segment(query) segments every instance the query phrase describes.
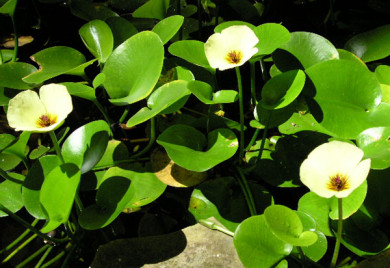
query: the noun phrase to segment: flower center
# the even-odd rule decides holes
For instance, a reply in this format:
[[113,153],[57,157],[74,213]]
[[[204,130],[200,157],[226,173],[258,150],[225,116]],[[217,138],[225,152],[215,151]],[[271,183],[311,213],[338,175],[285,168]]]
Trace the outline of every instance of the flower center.
[[231,64],[239,64],[242,60],[243,56],[241,51],[237,51],[233,50],[234,51],[229,52],[225,58],[227,62],[229,62]]
[[337,174],[329,179],[331,180],[329,181],[327,186],[329,190],[331,190],[339,192],[350,188],[350,184],[347,176],[339,174]]
[[55,116],[48,114],[43,114],[45,115],[41,115],[37,120],[36,123],[39,128],[49,127],[57,122],[57,116]]

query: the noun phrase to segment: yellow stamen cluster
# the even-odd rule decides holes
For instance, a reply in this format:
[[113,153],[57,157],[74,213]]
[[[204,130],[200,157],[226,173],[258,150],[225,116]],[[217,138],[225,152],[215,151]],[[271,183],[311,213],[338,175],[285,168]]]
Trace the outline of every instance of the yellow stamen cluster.
[[37,127],[42,128],[50,126],[56,123],[57,121],[57,116],[53,116],[48,114],[44,114],[39,117],[36,122],[37,126]]
[[337,191],[338,192],[349,189],[350,188],[350,184],[347,176],[339,174],[335,174],[337,175],[330,177],[330,181],[329,181],[327,186],[329,190]]
[[226,57],[225,60],[231,64],[239,64],[241,61],[243,57],[243,55],[241,51],[234,51],[236,50],[229,52]]

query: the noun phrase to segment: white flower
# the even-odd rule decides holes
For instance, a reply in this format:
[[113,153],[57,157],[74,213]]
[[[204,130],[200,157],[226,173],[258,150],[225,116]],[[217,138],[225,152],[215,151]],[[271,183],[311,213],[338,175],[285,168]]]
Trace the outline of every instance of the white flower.
[[362,160],[364,154],[362,150],[350,143],[338,141],[333,141],[323,144],[314,149],[303,162],[300,168],[300,176],[302,183],[306,185],[311,191],[322,197],[328,198],[335,196],[338,198],[342,198],[346,197],[363,183],[367,177],[370,170],[371,160],[369,159]]
[[51,84],[40,87],[39,96],[35,91],[29,90],[22,91],[8,102],[7,119],[10,127],[15,128],[16,131],[47,132],[58,128],[63,123],[65,119],[72,110],[73,109],[71,97],[65,86],[56,84]]
[[258,50],[255,46],[259,41],[256,35],[248,26],[242,25],[235,25],[224,29],[219,33],[212,34],[205,44],[205,53],[211,67],[215,68],[219,68],[219,70],[224,70],[243,65],[247,61],[255,54],[256,54]]

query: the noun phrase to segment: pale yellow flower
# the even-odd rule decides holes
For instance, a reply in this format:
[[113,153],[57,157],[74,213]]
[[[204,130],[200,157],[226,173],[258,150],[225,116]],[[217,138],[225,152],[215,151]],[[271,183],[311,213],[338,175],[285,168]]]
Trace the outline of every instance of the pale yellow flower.
[[335,196],[338,198],[342,198],[346,197],[363,183],[367,177],[370,170],[371,160],[369,159],[362,160],[364,154],[362,150],[356,146],[346,142],[334,141],[323,144],[314,149],[303,162],[300,168],[300,178],[303,184],[307,186],[311,191],[322,197],[328,198]]
[[209,63],[212,68],[217,68],[220,70],[224,70],[240,66],[249,60],[252,56],[258,52],[258,49],[255,47],[259,40],[256,35],[248,26],[242,25],[235,25],[224,29],[219,33],[212,34],[205,44],[205,53]]
[[35,91],[29,90],[22,91],[8,102],[7,119],[10,127],[15,128],[16,131],[46,132],[54,130],[60,126],[68,115],[73,109],[71,97],[65,86],[56,84],[51,84],[40,87],[39,96]]

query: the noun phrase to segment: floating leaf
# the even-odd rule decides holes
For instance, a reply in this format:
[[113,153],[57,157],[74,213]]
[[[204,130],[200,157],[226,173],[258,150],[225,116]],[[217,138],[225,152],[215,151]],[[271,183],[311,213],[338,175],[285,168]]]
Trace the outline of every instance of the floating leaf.
[[81,174],[85,173],[93,168],[99,161],[103,155],[106,149],[111,131],[110,128],[105,121],[99,120],[97,121],[93,121],[77,129],[69,135],[69,136],[65,141],[62,147],[62,154],[64,159],[66,163],[74,163],[80,168]]
[[[163,63],[164,53],[163,45],[158,35],[149,31],[144,31],[133,36],[116,48],[108,59],[104,67],[103,72],[106,76],[104,86],[111,99],[110,101],[116,105],[125,105],[133,103],[145,98],[150,94],[157,82],[161,72]],[[144,53],[146,47],[149,53]]]
[[100,63],[104,63],[110,55],[113,49],[113,35],[109,26],[104,21],[100,20],[93,20],[84,25],[80,28],[79,33],[85,45],[92,54],[97,58]]
[[262,100],[261,98],[260,105],[263,107],[270,110],[283,108],[291,103],[298,97],[302,90],[304,86],[305,82],[305,75],[303,71],[299,70],[293,70],[281,74],[274,77],[269,80],[264,86],[261,92]]
[[33,165],[29,171],[24,182],[22,189],[22,193],[23,201],[28,212],[34,217],[38,219],[47,219],[48,217],[47,213],[43,208],[40,201],[40,194],[42,185],[45,179],[52,170],[56,167],[61,165],[60,159],[55,155],[48,155],[40,158]]
[[[15,213],[20,210],[23,206],[23,201],[21,193],[21,188],[22,184],[10,180],[6,180],[0,183],[0,204],[8,209],[12,212]],[[14,173],[8,173],[9,176],[13,178],[22,182],[23,182],[24,178],[24,176],[20,174]],[[9,215],[2,211],[0,211],[0,217],[8,216]]]
[[253,216],[243,221],[238,227],[234,235],[234,243],[238,256],[245,267],[249,267],[268,268],[278,263],[281,259],[290,254],[293,248],[293,246],[277,238],[270,230],[265,220],[265,215],[260,215],[258,216]]
[[29,84],[22,80],[22,78],[38,70],[32,65],[26,63],[20,62],[8,62],[10,63],[0,64],[0,86],[9,88],[22,90],[26,89],[30,89],[34,87],[34,84]]
[[148,99],[147,104],[148,107],[143,108],[129,119],[126,125],[127,127],[131,127],[137,125],[146,121],[168,108],[175,103],[181,99],[189,97],[190,93],[187,87],[187,81],[177,80],[172,82],[165,84],[157,89],[152,93]]
[[318,34],[307,32],[291,32],[291,38],[289,42],[273,52],[272,57],[278,69],[285,71],[297,69],[306,69],[318,63],[339,58],[337,49],[326,39]]
[[321,109],[322,115],[317,114],[317,117],[323,117],[323,120],[318,120],[322,126],[339,137],[347,139],[355,139],[359,133],[366,129],[382,123],[376,117],[380,115],[375,115],[374,110],[381,100],[381,88],[379,83],[374,74],[361,64],[347,60],[339,60],[335,61],[329,61],[320,63],[306,70],[306,72],[314,84],[316,93],[314,99]]
[[264,210],[264,217],[267,224],[273,234],[280,239],[286,242],[295,246],[308,246],[312,245],[316,242],[318,238],[317,234],[311,231],[303,231],[303,226],[299,216],[296,212],[285,206],[281,205],[273,205]]
[[155,26],[152,30],[154,32],[158,34],[164,44],[166,44],[178,31],[182,25],[184,21],[184,17],[179,15],[176,15],[165,18],[158,23]]
[[40,51],[32,56],[30,57],[40,66],[39,70],[28,75],[23,78],[23,81],[27,83],[41,83],[52,78],[63,74],[76,75],[80,76],[84,75],[84,68],[96,61],[94,60],[87,62],[83,54],[76,50],[70,47],[62,46],[55,46]]
[[158,137],[157,142],[164,147],[171,159],[177,164],[189,170],[201,172],[210,169],[233,156],[237,150],[238,146],[238,142],[234,132],[228,129],[217,129],[210,132],[208,136],[208,142],[201,132],[190,126],[177,124],[168,128]]
[[170,0],[149,0],[143,5],[135,10],[131,15],[135,18],[149,18],[161,20],[164,19],[165,16],[169,6]]
[[71,163],[67,163],[56,167],[49,172],[42,185],[39,198],[41,203],[48,215],[49,220],[45,226],[41,230],[41,232],[46,233],[56,229],[61,224],[67,222],[72,208],[79,183],[81,174],[79,168],[75,165]]
[[345,45],[345,49],[355,54],[365,62],[369,62],[377,60],[382,59],[390,55],[390,25],[384,25],[369,31],[358,34],[353,37],[347,41]]

